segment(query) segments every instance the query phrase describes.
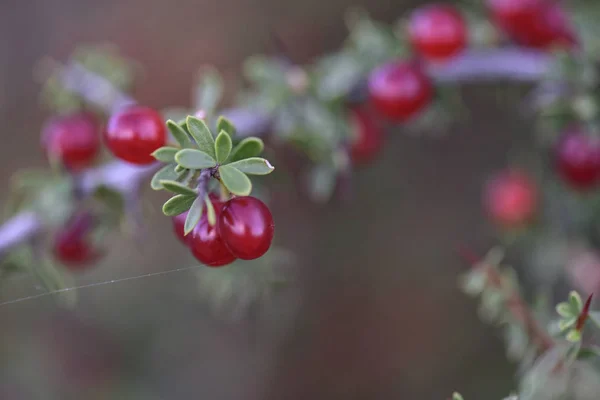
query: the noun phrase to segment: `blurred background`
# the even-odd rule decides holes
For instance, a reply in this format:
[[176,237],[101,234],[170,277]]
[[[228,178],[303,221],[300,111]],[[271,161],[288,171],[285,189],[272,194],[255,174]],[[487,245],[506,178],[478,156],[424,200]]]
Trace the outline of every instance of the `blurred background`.
[[[280,179],[271,186],[278,242],[296,253],[296,284],[237,322],[220,318],[199,298],[197,285],[189,271],[80,290],[80,305],[72,312],[59,311],[50,297],[0,307],[0,399],[227,399],[446,399],[453,390],[459,390],[468,398],[499,398],[513,388],[512,373],[497,333],[478,321],[474,303],[457,290],[457,275],[468,267],[456,256],[455,247],[464,242],[484,251],[495,241],[481,211],[480,192],[487,175],[505,165],[507,151],[515,141],[527,142],[529,125],[514,107],[523,88],[477,85],[462,90],[471,118],[454,126],[444,138],[413,137],[399,130],[391,131],[381,159],[355,174],[353,201],[321,207],[308,204]],[[339,46],[346,34],[342,13],[350,6],[363,6],[375,19],[391,22],[421,2],[378,0],[279,1],[269,0],[104,0],[5,0],[0,3],[0,114],[2,134],[0,180],[6,188],[12,173],[20,168],[46,165],[39,143],[40,127],[47,116],[38,105],[39,85],[33,79],[33,67],[44,55],[64,60],[78,44],[109,41],[118,45],[124,54],[140,62],[146,75],[134,94],[140,102],[158,108],[189,103],[193,75],[201,64],[214,63],[231,81],[227,89],[234,90],[241,62],[251,54],[273,52],[271,32],[276,32],[289,47],[290,54],[299,64]],[[173,269],[194,263],[171,233],[170,221],[159,212],[164,195],[146,191],[155,211],[146,214],[148,235],[138,244],[113,238],[111,253],[100,266],[78,277],[78,285]],[[37,293],[33,279],[20,279],[0,289],[0,301]]]

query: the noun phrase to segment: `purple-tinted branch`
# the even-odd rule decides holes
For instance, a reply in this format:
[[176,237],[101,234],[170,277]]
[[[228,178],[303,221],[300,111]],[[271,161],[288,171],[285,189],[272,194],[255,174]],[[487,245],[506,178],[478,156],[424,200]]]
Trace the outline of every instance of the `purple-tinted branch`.
[[[552,59],[547,55],[534,51],[516,48],[503,49],[471,51],[446,64],[437,66],[428,66],[428,71],[434,79],[440,82],[460,82],[501,80],[536,81],[545,76]],[[72,63],[65,66],[61,72],[61,79],[64,87],[77,93],[87,101],[100,107],[109,113],[135,101],[114,87],[109,81],[93,73],[76,63]],[[143,168],[121,162],[115,161],[84,173],[81,178],[81,188],[84,194],[89,194],[100,185],[106,185],[126,194],[138,189],[141,183],[157,169],[158,163]],[[21,243],[31,240],[42,227],[40,219],[31,210],[17,214],[0,226],[0,254]],[[261,135],[268,131],[271,122],[268,116],[249,109],[234,108],[222,111],[236,126],[241,136]]]

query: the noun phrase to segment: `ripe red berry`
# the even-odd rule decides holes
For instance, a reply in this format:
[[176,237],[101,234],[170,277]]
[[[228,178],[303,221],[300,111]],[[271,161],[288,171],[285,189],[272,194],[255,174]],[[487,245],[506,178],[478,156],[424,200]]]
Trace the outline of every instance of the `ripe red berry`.
[[258,258],[265,254],[270,247],[274,233],[274,227],[272,215],[267,206],[260,200],[254,197],[247,196],[245,197],[236,197],[225,203],[218,219],[217,226],[221,237],[229,250],[237,257],[244,260],[249,260]]
[[583,190],[592,188],[600,182],[600,140],[579,130],[571,130],[563,135],[557,144],[556,153],[556,165],[558,172],[569,185],[575,188]]
[[489,217],[497,224],[507,228],[517,228],[526,224],[534,218],[538,208],[538,191],[535,182],[526,174],[520,171],[510,170],[501,173],[493,177],[488,183],[484,191],[484,207]]
[[93,227],[93,220],[91,215],[86,213],[76,215],[65,227],[56,233],[53,250],[55,258],[71,270],[79,270],[98,260],[102,254],[89,242],[89,235]]
[[[218,231],[217,225],[211,226],[210,225],[205,211],[200,221],[188,236],[187,243],[192,253],[197,260],[206,265],[212,267],[220,267],[232,263],[237,258],[229,250],[222,239]],[[218,221],[223,205],[220,201],[211,198]]]
[[64,116],[53,117],[43,128],[41,138],[42,146],[47,154],[51,157],[59,159],[65,167],[72,171],[77,171],[86,168],[92,164],[100,151],[100,127],[96,118],[93,114],[86,112],[81,112]]
[[432,100],[433,92],[430,80],[416,63],[398,61],[382,65],[370,74],[368,84],[368,89],[371,101],[377,111],[389,119],[400,122],[405,121],[414,116],[426,106]]
[[357,108],[350,111],[351,144],[350,149],[351,158],[354,163],[365,163],[371,161],[381,149],[383,144],[383,132],[375,119],[364,109]]
[[182,243],[187,244],[187,240],[188,238],[184,235],[185,229],[184,230],[185,222],[186,218],[188,214],[188,212],[186,212],[173,217],[172,216],[173,230],[177,237]]
[[577,42],[573,27],[561,6],[549,0],[488,0],[488,6],[497,25],[514,41],[522,45],[542,49],[546,49],[554,46],[573,47]]
[[424,57],[433,61],[442,61],[456,55],[463,50],[467,42],[467,30],[465,22],[462,16],[454,7],[447,5],[436,4],[420,8],[413,12],[410,18],[408,28],[409,39],[413,47],[418,52]]
[[144,106],[134,105],[125,108],[112,115],[109,119],[105,133],[105,140],[107,146],[115,156],[123,160],[134,164],[143,165],[149,164],[155,161],[151,154],[157,149],[165,145],[166,141],[166,131],[165,124],[160,114],[155,110]]

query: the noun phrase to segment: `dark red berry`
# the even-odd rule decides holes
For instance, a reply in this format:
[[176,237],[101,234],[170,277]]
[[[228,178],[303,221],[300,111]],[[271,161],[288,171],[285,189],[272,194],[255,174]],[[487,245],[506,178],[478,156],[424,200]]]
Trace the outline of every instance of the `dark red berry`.
[[65,227],[56,233],[53,250],[55,258],[70,269],[75,270],[81,269],[96,261],[100,258],[101,254],[91,243],[89,236],[93,228],[93,219],[91,215],[87,213],[82,213],[76,215]]
[[389,119],[400,122],[407,120],[423,110],[432,100],[433,92],[430,80],[416,63],[398,61],[383,65],[372,72],[369,78],[368,85],[370,98],[376,110]]
[[[218,232],[217,225],[210,226],[206,212],[204,212],[200,221],[188,236],[187,243],[192,253],[197,260],[206,265],[212,267],[220,267],[232,263],[237,258],[228,249]],[[218,221],[223,206],[221,202],[217,201],[213,198],[211,198]]]
[[585,190],[593,187],[600,183],[600,140],[579,130],[571,130],[563,135],[557,144],[556,153],[556,166],[561,177],[571,186],[575,188]]
[[462,16],[454,7],[447,5],[436,4],[423,7],[418,9],[411,15],[408,27],[408,32],[410,41],[414,49],[426,58],[435,61],[440,61],[445,60],[456,55],[464,49],[467,42],[467,30],[465,22]]
[[577,44],[577,40],[573,27],[566,14],[559,4],[546,0],[488,0],[488,5],[496,23],[511,39],[524,46],[545,49],[553,47],[563,47],[570,48]]
[[351,141],[350,152],[352,160],[355,164],[369,162],[378,154],[382,147],[383,143],[383,133],[381,128],[371,114],[364,109],[357,108],[350,111],[350,117]]
[[101,143],[100,136],[100,128],[99,123],[93,114],[85,112],[81,112],[64,116],[54,117],[47,123],[43,129],[41,137],[42,146],[47,154],[51,157],[60,160],[65,167],[72,171],[80,170],[90,166],[93,163],[99,152]]
[[574,30],[564,10],[557,4],[552,3],[542,8],[530,24],[520,26],[513,28],[511,36],[518,43],[525,46],[541,49],[548,49],[552,47],[572,48],[577,42]]
[[165,124],[160,114],[155,110],[144,106],[134,105],[125,108],[112,115],[109,120],[105,133],[105,140],[107,146],[115,156],[123,160],[134,164],[143,165],[152,163],[155,160],[151,154],[157,149],[165,145],[166,141],[166,131]]
[[249,260],[258,258],[265,254],[270,247],[274,233],[274,227],[272,215],[268,207],[260,200],[254,197],[248,196],[234,198],[225,203],[218,219],[217,226],[221,237],[229,250],[237,257],[244,260]]
[[511,170],[500,173],[490,180],[485,188],[484,195],[484,207],[489,217],[498,225],[508,228],[517,228],[526,224],[534,218],[538,208],[538,191],[535,182],[525,173],[521,171]]

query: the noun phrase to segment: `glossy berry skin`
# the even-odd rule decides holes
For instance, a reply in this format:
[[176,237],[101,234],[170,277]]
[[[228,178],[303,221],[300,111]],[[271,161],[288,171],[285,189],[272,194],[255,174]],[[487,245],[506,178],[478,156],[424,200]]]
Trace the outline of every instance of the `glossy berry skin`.
[[51,158],[55,158],[61,161],[64,166],[71,171],[78,171],[89,167],[94,161],[98,155],[101,147],[100,130],[99,122],[93,114],[85,112],[79,112],[73,114],[55,117],[50,120],[44,127],[42,131],[41,138],[42,147]]
[[582,131],[573,130],[564,134],[557,144],[556,151],[556,167],[559,174],[566,183],[572,187],[577,189],[584,190],[592,188],[600,183],[600,140],[589,135]]
[[[217,224],[211,227],[205,211],[200,221],[188,236],[186,240],[191,252],[198,261],[210,267],[220,267],[232,263],[237,257],[230,252],[218,232]],[[211,197],[218,221],[223,205],[223,204]]]
[[101,255],[99,251],[93,247],[89,240],[88,236],[93,227],[92,215],[85,213],[77,215],[62,229],[56,233],[55,237],[53,250],[55,258],[71,270],[77,270],[82,269],[99,259]]
[[225,203],[218,219],[217,226],[221,237],[229,250],[237,257],[244,260],[250,260],[258,258],[265,254],[270,248],[274,233],[274,225],[272,215],[267,206],[260,200],[254,197],[248,196],[243,197],[236,197]]
[[151,154],[157,149],[165,145],[167,139],[165,124],[160,114],[156,110],[143,106],[136,105],[126,107],[111,116],[108,122],[105,132],[105,141],[107,146],[115,156],[129,163],[140,165],[152,164],[155,160]]
[[383,145],[383,141],[384,137],[383,132],[377,121],[373,117],[366,109],[358,108],[350,110],[350,120],[351,138],[350,153],[353,164],[362,164],[372,161],[379,153]]
[[400,122],[406,121],[420,112],[432,101],[433,91],[430,80],[416,63],[397,61],[380,66],[370,74],[368,85],[369,97],[375,109],[382,115],[393,121]]
[[530,222],[534,218],[538,208],[538,190],[536,184],[528,175],[523,172],[514,170],[510,170],[501,173],[493,177],[487,184],[484,191],[484,208],[491,220],[495,223],[505,228],[518,228],[523,226]]
[[409,39],[414,49],[425,58],[431,61],[444,61],[458,54],[465,48],[467,41],[467,30],[465,22],[460,13],[453,7],[449,5],[434,4],[420,8],[413,12],[410,18],[408,28]]

